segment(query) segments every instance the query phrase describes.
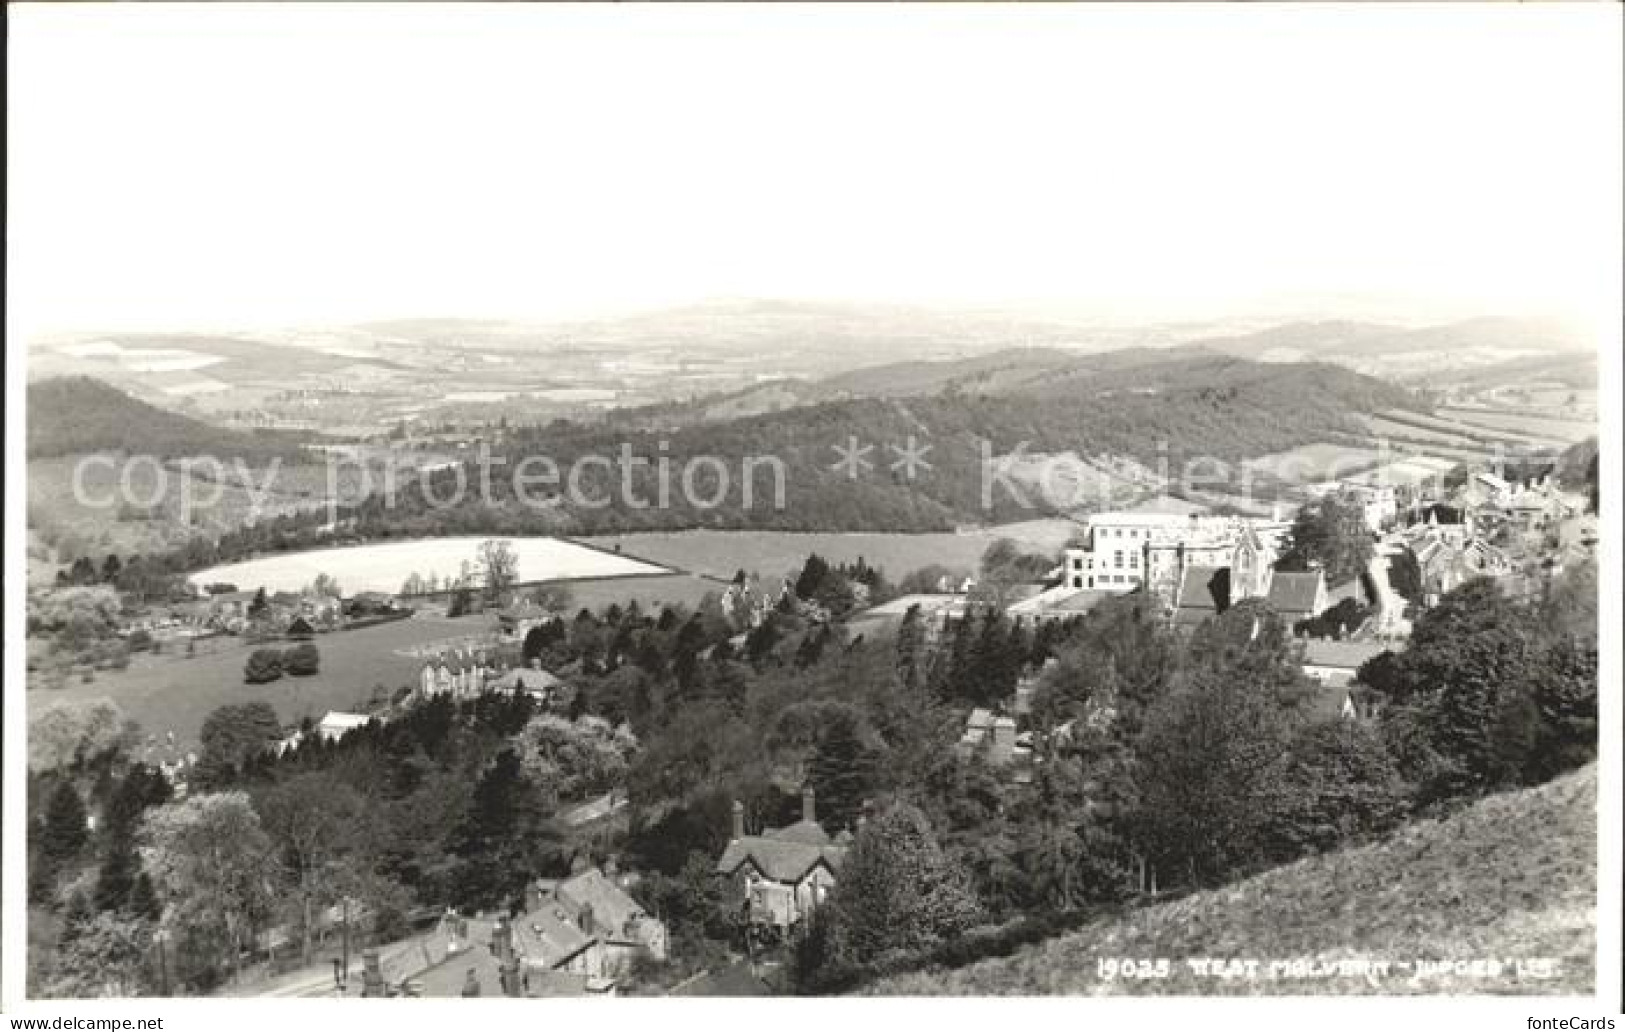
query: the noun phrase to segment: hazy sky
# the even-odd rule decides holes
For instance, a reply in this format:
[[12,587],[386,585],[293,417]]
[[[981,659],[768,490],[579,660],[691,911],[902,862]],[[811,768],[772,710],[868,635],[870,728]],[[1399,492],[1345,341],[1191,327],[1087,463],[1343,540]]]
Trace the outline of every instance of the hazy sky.
[[1103,8],[1099,7],[809,8],[181,6],[21,6],[11,8],[11,285],[22,329],[284,325],[423,315],[554,317],[727,296],[876,299],[928,303],[1042,303],[1169,316],[1237,309],[1274,295],[1402,294],[1493,311],[1608,308],[1620,277],[1620,12],[1615,6]]

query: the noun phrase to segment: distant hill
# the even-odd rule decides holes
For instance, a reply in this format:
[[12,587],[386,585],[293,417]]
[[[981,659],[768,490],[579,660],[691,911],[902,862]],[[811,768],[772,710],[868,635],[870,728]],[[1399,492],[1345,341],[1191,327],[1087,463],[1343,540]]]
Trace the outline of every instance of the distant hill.
[[1267,361],[1299,361],[1316,358],[1340,361],[1399,354],[1495,351],[1584,352],[1593,350],[1595,344],[1574,328],[1556,321],[1486,317],[1420,328],[1403,328],[1371,323],[1336,321],[1291,323],[1248,334],[1194,340],[1185,346]]
[[[1537,382],[1558,384],[1577,390],[1595,390],[1598,382],[1598,354],[1593,352],[1567,352],[1529,356],[1483,366],[1454,375],[1447,380],[1450,386],[1461,388],[1483,388],[1507,385],[1526,385]],[[1412,378],[1431,386],[1438,383],[1438,376],[1420,375]]]
[[[863,990],[868,995],[953,995],[1444,994],[1588,995],[1593,990],[1597,913],[1597,773],[1595,765],[1536,788],[1491,797],[1449,818],[1412,823],[1385,841],[1304,860],[1239,883],[1094,924],[1003,957],[948,971],[927,971],[885,979]],[[1397,968],[1387,980],[1341,975],[1274,981],[1226,981],[1194,975],[1184,960],[1207,957],[1334,961],[1350,959],[1556,961],[1555,978],[1510,971],[1492,979],[1452,971],[1415,979]],[[1103,982],[1098,976],[1099,959],[1170,957],[1172,974],[1166,979]]]
[[91,377],[61,377],[30,383],[27,392],[28,457],[43,458],[102,451],[117,451],[166,457],[204,455],[262,463],[278,457],[286,461],[302,457],[299,446],[285,437],[219,428],[148,404]]
[[1417,399],[1404,388],[1325,363],[1262,363],[1196,347],[1172,348],[1129,348],[1088,355],[1052,349],[1008,349],[966,359],[939,361],[908,361],[864,368],[818,380],[788,379],[726,394],[627,413],[632,418],[643,415],[662,425],[759,415],[838,400],[920,398],[938,395],[1088,401],[1092,404],[1112,395],[1178,396],[1217,388],[1265,404],[1293,408],[1303,403],[1319,404],[1331,423],[1344,413],[1418,407]]
[[[498,498],[459,510],[454,522],[466,532],[599,532],[696,527],[814,530],[944,530],[963,524],[1017,520],[1106,500],[1014,495],[988,466],[1008,455],[1125,459],[1178,476],[1188,458],[1214,459],[1230,464],[1347,434],[1364,435],[1363,413],[1416,405],[1404,389],[1329,365],[1267,365],[1219,355],[1148,353],[1132,358],[1103,356],[1083,370],[1074,362],[1045,374],[1030,371],[979,393],[960,388],[919,395],[858,396],[727,418],[708,418],[697,408],[609,413],[601,423],[516,427],[507,460],[512,466],[537,453],[568,469],[584,457],[617,455],[625,444],[638,456],[660,455],[673,472],[696,460],[732,469],[731,493],[716,505],[691,505],[675,490],[667,507],[628,504],[618,474],[591,472],[584,480],[603,504],[574,506],[566,499],[540,513]],[[748,458],[770,458],[783,465],[786,494],[784,507],[741,506],[739,471]],[[453,517],[413,511],[408,499],[397,514],[376,513],[378,533],[407,527],[423,533]],[[646,466],[630,474],[639,499],[655,497],[657,473]],[[899,461],[912,439],[927,464],[911,478]],[[938,381],[912,368],[889,382],[912,390]],[[857,473],[839,463],[850,442],[867,449]]]

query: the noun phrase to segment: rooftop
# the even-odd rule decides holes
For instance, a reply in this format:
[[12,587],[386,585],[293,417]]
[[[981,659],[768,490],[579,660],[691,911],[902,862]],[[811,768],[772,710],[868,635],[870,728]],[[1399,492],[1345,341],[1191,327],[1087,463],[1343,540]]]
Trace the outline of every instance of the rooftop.
[[1371,658],[1389,649],[1389,645],[1379,641],[1337,641],[1310,639],[1305,643],[1303,662],[1307,665],[1355,669]]
[[1273,573],[1267,598],[1269,605],[1281,614],[1311,613],[1323,585],[1323,574],[1319,571],[1289,571]]

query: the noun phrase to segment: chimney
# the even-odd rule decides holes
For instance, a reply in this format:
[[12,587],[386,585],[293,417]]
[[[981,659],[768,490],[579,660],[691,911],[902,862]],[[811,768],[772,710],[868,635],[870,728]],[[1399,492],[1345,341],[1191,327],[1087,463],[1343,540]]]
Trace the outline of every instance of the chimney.
[[815,793],[811,786],[805,786],[802,791],[802,818],[804,822],[815,823],[816,819]]
[[742,802],[735,800],[732,805],[732,840],[742,839],[744,835],[744,810]]

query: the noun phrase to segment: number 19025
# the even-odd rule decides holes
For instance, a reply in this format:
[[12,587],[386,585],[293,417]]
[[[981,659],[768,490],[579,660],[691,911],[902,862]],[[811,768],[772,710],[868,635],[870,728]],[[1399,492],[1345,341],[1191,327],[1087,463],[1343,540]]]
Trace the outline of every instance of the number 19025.
[[1103,981],[1165,979],[1171,974],[1171,963],[1167,958],[1149,959],[1114,958],[1098,958],[1097,963],[1097,976]]

